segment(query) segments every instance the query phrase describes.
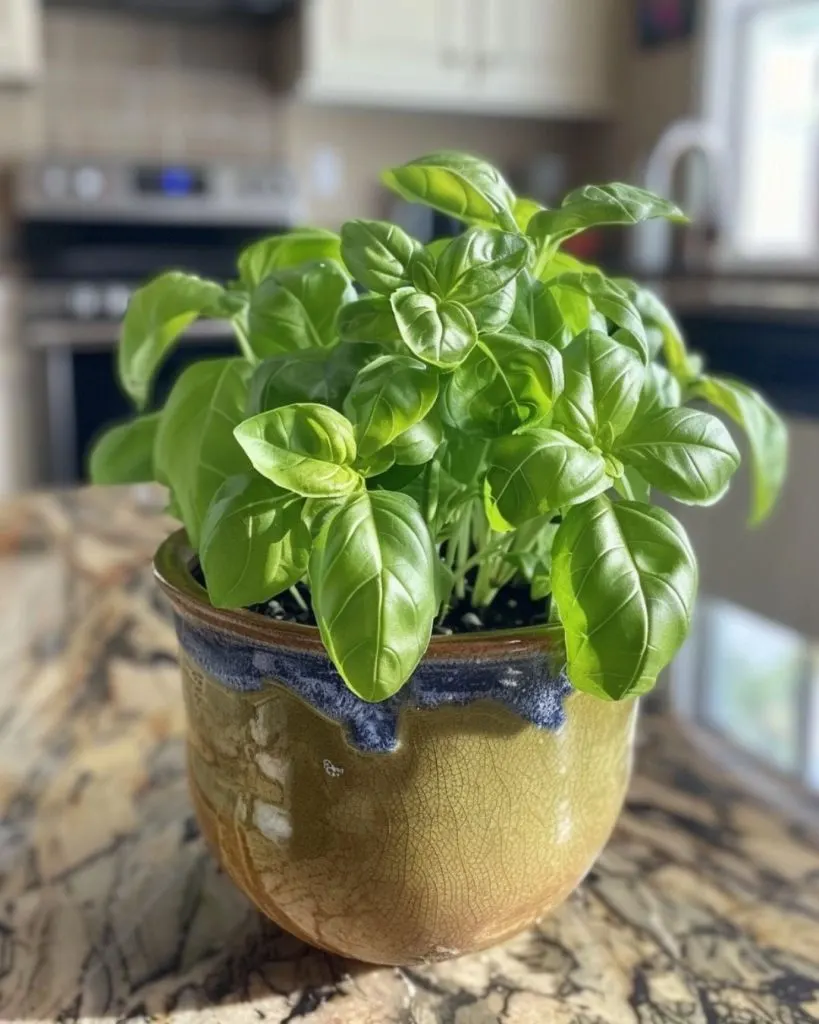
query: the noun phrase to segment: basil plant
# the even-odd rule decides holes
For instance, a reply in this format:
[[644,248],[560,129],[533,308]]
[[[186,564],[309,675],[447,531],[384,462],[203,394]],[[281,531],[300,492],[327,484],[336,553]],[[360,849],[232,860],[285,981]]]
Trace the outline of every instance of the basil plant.
[[263,239],[239,255],[237,280],[226,286],[180,272],[165,273],[134,294],[125,318],[118,355],[121,384],[139,409],[146,409],[156,371],[186,328],[199,316],[228,320],[238,343],[236,357],[207,359],[183,371],[163,408],[111,429],[97,444],[91,459],[92,480],[103,483],[156,480],[170,488],[172,511],[181,519],[198,554],[212,605],[227,608],[251,607],[305,582],[325,647],[346,684],[366,701],[383,701],[404,686],[427,649],[434,623],[456,597],[483,608],[510,582],[526,583],[537,601],[550,596],[551,620],[564,630],[568,676],[575,687],[604,699],[620,700],[649,690],[687,636],[697,587],[696,559],[681,523],[652,497],[656,491],[685,504],[708,505],[722,498],[741,458],[724,422],[701,407],[710,404],[747,432],[753,472],[752,523],[768,515],[783,484],[787,441],[784,425],[761,397],[739,381],[708,374],[687,348],[673,317],[654,295],[630,280],[614,279],[565,253],[562,243],[591,226],[635,224],[648,218],[686,219],[674,205],[641,189],[619,184],[580,188],[553,210],[516,196],[495,168],[464,153],[438,152],[385,172],[384,183],[405,199],[426,204],[465,223],[463,234],[423,245],[392,223],[352,219],[337,234],[309,229]]

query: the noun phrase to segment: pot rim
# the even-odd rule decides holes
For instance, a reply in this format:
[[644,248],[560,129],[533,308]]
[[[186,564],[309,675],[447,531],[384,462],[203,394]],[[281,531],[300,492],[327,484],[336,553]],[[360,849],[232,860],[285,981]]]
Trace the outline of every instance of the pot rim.
[[[202,625],[268,645],[275,644],[306,650],[326,652],[318,627],[276,620],[245,609],[232,610],[217,608],[211,604],[206,590],[194,578],[190,570],[195,553],[183,528],[173,533],[160,544],[153,561],[153,571],[159,585],[179,614]],[[449,658],[463,654],[466,647],[470,655],[476,655],[489,648],[494,657],[517,654],[528,650],[545,648],[557,656],[563,652],[563,634],[560,625],[538,625],[505,630],[490,630],[464,634],[432,635],[426,657]]]

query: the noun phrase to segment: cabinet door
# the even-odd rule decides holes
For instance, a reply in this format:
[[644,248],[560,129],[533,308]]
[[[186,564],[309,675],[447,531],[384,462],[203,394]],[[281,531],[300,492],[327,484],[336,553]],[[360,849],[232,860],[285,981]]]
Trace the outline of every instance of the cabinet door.
[[512,112],[590,117],[607,114],[612,105],[611,58],[616,0],[485,0],[485,16],[478,60],[483,69],[482,91],[488,106]]
[[40,58],[40,17],[39,0],[0,0],[0,82],[23,82],[33,79],[39,70]]
[[306,64],[303,88],[308,98],[331,102],[352,102],[377,105],[442,107],[455,106],[474,84],[474,54],[466,50],[471,44],[467,0],[308,0],[306,11]]

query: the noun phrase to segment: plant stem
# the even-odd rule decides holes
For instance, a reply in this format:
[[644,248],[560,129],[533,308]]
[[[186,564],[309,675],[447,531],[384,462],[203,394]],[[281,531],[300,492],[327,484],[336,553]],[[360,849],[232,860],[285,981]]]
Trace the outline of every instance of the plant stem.
[[303,612],[308,612],[309,610],[307,605],[295,585],[289,588],[290,594]]

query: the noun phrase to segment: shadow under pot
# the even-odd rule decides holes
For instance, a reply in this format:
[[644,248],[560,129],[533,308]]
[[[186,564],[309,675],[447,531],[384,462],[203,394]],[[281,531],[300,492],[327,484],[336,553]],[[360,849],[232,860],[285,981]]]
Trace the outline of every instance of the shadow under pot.
[[291,933],[332,953],[373,963],[405,965],[444,959],[491,946],[511,936],[560,904],[585,876],[611,834],[623,802],[630,770],[637,702],[608,703],[573,690],[565,676],[560,630],[539,628],[435,638],[411,681],[396,696],[380,704],[367,704],[348,690],[325,653],[317,629],[271,620],[255,613],[215,610],[189,570],[194,557],[181,531],[161,545],[154,562],[158,580],[174,606],[188,723],[188,754],[191,791],[203,833],[227,872],[262,912]]

